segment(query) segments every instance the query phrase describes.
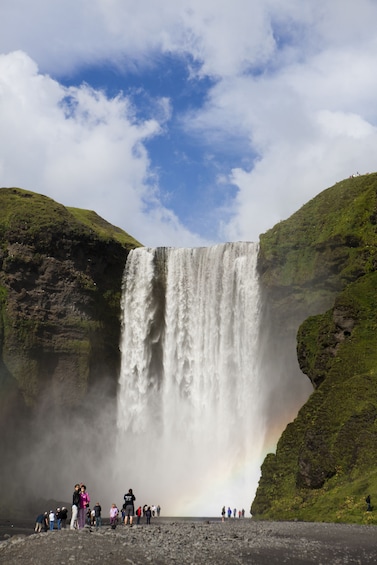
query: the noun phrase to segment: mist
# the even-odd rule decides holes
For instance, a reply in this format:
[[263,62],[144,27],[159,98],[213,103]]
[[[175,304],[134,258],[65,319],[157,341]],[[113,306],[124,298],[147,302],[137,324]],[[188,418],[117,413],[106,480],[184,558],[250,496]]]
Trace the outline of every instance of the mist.
[[260,477],[260,467],[267,453],[274,451],[281,433],[293,419],[312,391],[309,379],[300,372],[296,359],[295,336],[289,329],[284,332],[272,322],[268,306],[261,295],[256,270],[257,245],[244,243],[223,245],[193,250],[141,250],[133,252],[135,261],[129,261],[125,268],[121,349],[122,364],[116,396],[112,376],[106,375],[90,387],[85,402],[76,407],[57,407],[53,386],[45,384],[37,407],[26,409],[19,400],[19,411],[2,418],[4,432],[0,448],[4,455],[0,473],[2,514],[23,517],[51,509],[46,506],[65,504],[70,509],[74,485],[79,481],[85,483],[93,505],[99,501],[106,518],[113,501],[121,508],[124,493],[130,488],[134,490],[137,505],[160,505],[164,516],[219,516],[223,505],[245,510],[247,517]]

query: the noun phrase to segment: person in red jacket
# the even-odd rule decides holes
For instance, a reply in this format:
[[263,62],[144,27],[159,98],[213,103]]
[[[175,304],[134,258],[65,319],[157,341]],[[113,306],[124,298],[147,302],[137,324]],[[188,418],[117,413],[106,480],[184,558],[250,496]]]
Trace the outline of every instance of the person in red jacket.
[[142,510],[141,506],[139,506],[136,511],[137,521],[137,525],[141,524],[140,523],[140,521],[142,514]]

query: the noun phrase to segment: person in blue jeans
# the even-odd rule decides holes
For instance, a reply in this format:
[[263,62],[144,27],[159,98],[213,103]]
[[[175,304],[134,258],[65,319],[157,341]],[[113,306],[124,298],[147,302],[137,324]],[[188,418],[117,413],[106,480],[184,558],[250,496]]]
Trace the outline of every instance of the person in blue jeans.
[[59,508],[57,508],[56,515],[57,525],[57,529],[60,530],[61,528],[61,509]]
[[95,520],[96,529],[97,529],[102,526],[101,510],[101,506],[99,502],[97,502],[93,509],[94,510]]

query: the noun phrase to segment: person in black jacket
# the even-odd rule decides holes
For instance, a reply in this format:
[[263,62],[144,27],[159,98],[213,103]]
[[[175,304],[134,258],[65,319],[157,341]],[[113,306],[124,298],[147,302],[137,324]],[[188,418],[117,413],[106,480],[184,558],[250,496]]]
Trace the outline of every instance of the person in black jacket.
[[76,484],[74,488],[74,490],[72,498],[72,515],[71,519],[70,528],[72,530],[77,528],[78,526],[77,521],[78,511],[80,500],[80,484]]
[[66,524],[68,515],[68,511],[66,507],[62,507],[60,512],[61,516],[61,525],[62,529],[64,529],[66,528]]

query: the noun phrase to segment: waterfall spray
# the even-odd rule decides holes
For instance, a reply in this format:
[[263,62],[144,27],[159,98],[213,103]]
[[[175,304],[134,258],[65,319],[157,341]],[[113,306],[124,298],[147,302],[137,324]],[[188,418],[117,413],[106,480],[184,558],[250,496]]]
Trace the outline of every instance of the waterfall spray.
[[139,248],[129,254],[124,275],[122,338],[121,345],[122,359],[118,398],[118,465],[127,487],[133,487],[141,504],[160,504],[165,515],[198,516],[218,516],[223,505],[248,511],[256,489],[264,454],[265,426],[264,387],[268,386],[260,377],[258,367],[258,344],[260,311],[259,288],[256,268],[258,244],[242,242],[195,249]]

